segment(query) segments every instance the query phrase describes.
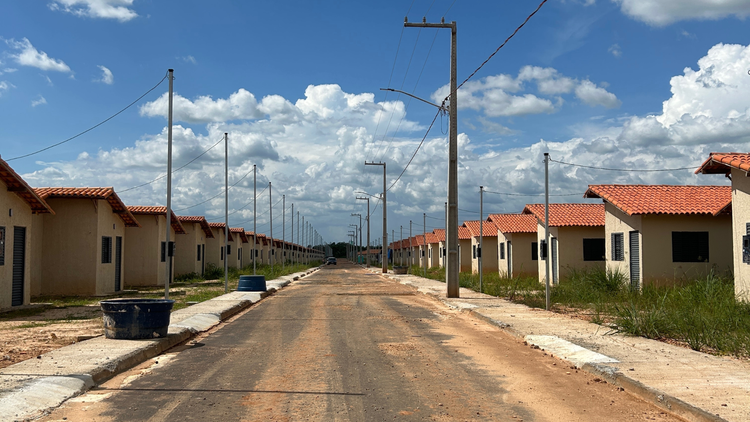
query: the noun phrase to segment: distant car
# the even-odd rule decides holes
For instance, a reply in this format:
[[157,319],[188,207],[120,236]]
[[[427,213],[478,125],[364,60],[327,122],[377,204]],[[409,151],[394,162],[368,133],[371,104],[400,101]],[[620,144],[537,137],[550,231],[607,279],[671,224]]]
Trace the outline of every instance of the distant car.
[[335,257],[328,257],[326,261],[326,265],[337,265],[337,261]]

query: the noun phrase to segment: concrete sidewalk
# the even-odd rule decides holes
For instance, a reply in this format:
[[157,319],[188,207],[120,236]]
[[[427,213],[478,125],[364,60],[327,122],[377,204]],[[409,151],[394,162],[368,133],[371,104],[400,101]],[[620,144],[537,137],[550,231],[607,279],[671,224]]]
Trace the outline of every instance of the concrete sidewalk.
[[[584,321],[510,302],[506,300],[461,288],[459,299],[446,299],[446,283],[411,275],[395,275],[388,273],[387,277],[437,298],[452,308],[468,311],[537,347],[576,366],[599,376],[648,402],[690,421],[750,421],[750,363],[730,358],[714,356],[653,340],[614,333],[605,327]],[[368,269],[378,274],[380,270]]]
[[207,330],[272,293],[317,270],[313,268],[302,272],[267,281],[267,292],[232,292],[171,313],[168,336],[160,339],[146,340],[111,340],[101,336],[48,352],[36,358],[23,361],[0,370],[0,421],[26,420],[40,416],[50,409],[58,406],[68,399],[81,394],[97,384],[149,359],[187,340],[196,334]]

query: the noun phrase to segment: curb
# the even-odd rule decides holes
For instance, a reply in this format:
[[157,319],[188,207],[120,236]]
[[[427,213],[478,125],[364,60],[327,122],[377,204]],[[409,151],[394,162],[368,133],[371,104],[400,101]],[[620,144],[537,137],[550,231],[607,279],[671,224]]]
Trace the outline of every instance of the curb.
[[[35,419],[58,407],[67,400],[82,394],[98,384],[156,356],[175,346],[188,340],[199,333],[207,331],[221,322],[247,308],[291,283],[291,278],[270,280],[267,292],[246,292],[236,299],[224,296],[235,295],[239,292],[232,292],[183,309],[200,310],[202,304],[229,302],[225,306],[213,311],[191,313],[185,312],[186,317],[170,324],[167,337],[154,340],[111,340],[100,337],[60,348],[41,355],[38,363],[31,360],[23,361],[0,370],[0,379],[5,385],[0,385],[0,420],[17,421]],[[83,361],[90,367],[82,373],[74,373],[64,374],[60,372],[53,375],[30,375],[29,366],[36,364],[65,359]],[[118,357],[101,356],[107,354],[116,355],[116,351],[111,353],[103,351],[116,344],[118,350],[130,349]],[[294,281],[302,278],[318,270],[318,267],[292,274]],[[87,345],[89,349],[87,353],[79,353],[77,349],[84,349]],[[92,347],[90,342],[98,342],[102,345]],[[87,356],[95,361],[86,362]]]
[[[579,368],[594,375],[601,376],[613,385],[623,388],[626,392],[669,413],[689,422],[728,422],[727,420],[661,391],[646,385],[609,366],[595,363],[583,363]],[[447,306],[470,314],[478,319],[498,327],[521,340],[525,339],[526,334],[520,332],[508,324],[494,319],[483,314],[472,308],[458,307],[450,303],[447,298],[430,291],[423,291],[387,273],[384,277],[410,287],[420,293],[434,297]],[[574,363],[560,356],[556,357],[570,364]],[[414,275],[410,275],[415,277],[424,278]]]

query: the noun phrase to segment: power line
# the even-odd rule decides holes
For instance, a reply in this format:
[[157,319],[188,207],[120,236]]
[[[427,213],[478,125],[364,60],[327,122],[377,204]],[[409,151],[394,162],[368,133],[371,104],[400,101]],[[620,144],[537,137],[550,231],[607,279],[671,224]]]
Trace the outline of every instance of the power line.
[[453,1],[450,6],[442,16],[442,17],[446,17],[444,16],[447,15],[447,14],[452,8],[455,4],[457,0],[453,0]]
[[403,175],[411,163],[421,147],[430,131],[434,124],[437,118],[441,111],[439,110],[436,114],[426,132],[423,138],[418,146],[407,164],[399,176],[387,190],[388,192],[393,188]]
[[[177,169],[173,170],[173,174],[178,171],[184,168],[198,159],[207,153],[216,146],[224,140],[223,138],[217,142],[202,153],[185,164]],[[132,190],[151,184],[166,177],[168,175],[164,174],[148,182],[135,186],[123,190],[119,190],[119,193],[123,193]]]
[[686,170],[693,170],[697,168],[700,164],[695,165],[690,167],[674,168],[660,169],[626,169],[610,168],[591,166],[569,163],[561,161],[550,159],[551,162],[577,167],[609,171],[632,172],[666,172]]
[[[503,192],[497,192],[489,191],[485,190],[484,193],[495,194],[495,195],[518,196],[522,196],[526,197],[533,196],[542,196],[546,195],[544,193],[532,194],[507,193]],[[582,195],[579,193],[573,193],[569,194],[550,194],[549,196],[561,197],[570,196],[577,196]]]
[[[216,195],[206,200],[201,202],[184,208],[172,210],[175,211],[181,211],[185,210],[201,205],[214,199],[218,197],[224,193],[224,189],[220,189],[222,190]],[[246,173],[246,174],[233,184],[229,186],[229,190],[230,189],[238,184],[253,171],[251,169],[250,171]]]
[[169,73],[167,72],[164,76],[158,83],[125,107],[109,117],[95,125],[79,133],[60,142],[30,153],[5,160],[8,161],[12,161],[18,159],[25,158],[42,152],[63,144],[68,142],[102,125],[128,109],[158,87],[167,78]]

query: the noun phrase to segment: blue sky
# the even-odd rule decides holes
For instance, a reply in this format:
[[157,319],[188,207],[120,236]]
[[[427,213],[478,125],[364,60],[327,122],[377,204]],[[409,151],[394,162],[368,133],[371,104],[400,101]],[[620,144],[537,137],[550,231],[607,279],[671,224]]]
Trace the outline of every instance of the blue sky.
[[[0,136],[4,160],[51,145],[101,121],[155,85],[170,67],[175,69],[175,165],[182,165],[216,142],[224,131],[230,132],[230,184],[258,164],[261,183],[274,182],[274,202],[285,193],[328,240],[342,240],[354,213],[363,209],[354,199],[356,190],[378,193],[383,183],[375,169],[363,167],[363,160],[387,160],[391,181],[400,174],[436,112],[429,106],[378,90],[389,85],[426,98],[441,99],[448,79],[449,31],[403,29],[403,19],[437,21],[443,16],[458,23],[459,81],[465,78],[538,6],[538,1],[478,1],[428,0],[365,2],[337,1],[232,2],[227,1],[53,0],[0,3]],[[495,191],[530,194],[541,192],[540,153],[548,151],[560,161],[619,167],[682,167],[701,162],[711,150],[747,150],[750,136],[747,22],[750,6],[742,0],[551,0],[459,93],[459,130],[461,134],[461,219],[477,218],[479,184]],[[43,153],[9,163],[34,186],[111,186],[120,191],[155,178],[165,171],[164,83],[132,108],[88,134]],[[445,119],[439,120],[418,155],[389,196],[390,229],[420,221],[423,211],[434,217],[428,229],[439,226],[445,194]],[[727,183],[712,177],[681,174],[606,173],[559,166],[553,168],[556,193],[582,193],[588,183]],[[175,209],[196,204],[222,191],[222,153],[216,148],[175,176]],[[230,191],[230,223],[251,227],[251,207],[240,209],[252,199],[252,180],[246,178]],[[164,204],[164,182],[121,193],[130,205]],[[541,198],[487,195],[486,211],[516,212]],[[220,220],[223,204],[219,198],[181,212]],[[373,215],[373,238],[380,230],[379,211]],[[258,231],[268,231],[267,216],[260,216]],[[267,206],[268,198],[259,196],[257,204]],[[282,232],[274,216],[274,234]],[[578,195],[564,200],[582,201]]]

